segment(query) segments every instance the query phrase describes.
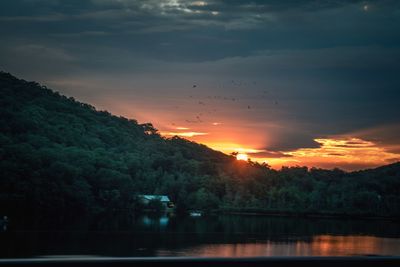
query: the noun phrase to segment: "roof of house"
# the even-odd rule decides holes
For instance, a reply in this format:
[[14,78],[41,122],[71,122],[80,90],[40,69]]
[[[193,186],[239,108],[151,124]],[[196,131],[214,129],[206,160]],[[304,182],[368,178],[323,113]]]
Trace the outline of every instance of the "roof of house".
[[143,199],[150,200],[158,199],[162,202],[170,202],[170,200],[168,196],[164,195],[141,195],[139,196],[143,198]]

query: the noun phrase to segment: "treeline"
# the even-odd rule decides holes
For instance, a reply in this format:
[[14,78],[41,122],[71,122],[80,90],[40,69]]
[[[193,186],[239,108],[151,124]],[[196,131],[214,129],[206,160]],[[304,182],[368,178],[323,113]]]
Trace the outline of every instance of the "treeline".
[[37,83],[20,80],[7,73],[0,73],[0,213],[18,216],[67,216],[81,214],[97,214],[110,211],[139,212],[141,207],[137,199],[138,194],[167,194],[176,204],[179,212],[191,209],[212,210],[223,208],[255,209],[306,212],[329,212],[394,216],[400,216],[400,163],[394,164],[371,170],[348,173],[338,170],[308,169],[304,167],[290,167],[277,171],[264,164],[238,161],[233,157],[210,149],[205,146],[176,137],[170,138],[161,137],[151,124],[139,124],[134,120],[115,116],[105,111],[97,111],[94,107],[63,96]]

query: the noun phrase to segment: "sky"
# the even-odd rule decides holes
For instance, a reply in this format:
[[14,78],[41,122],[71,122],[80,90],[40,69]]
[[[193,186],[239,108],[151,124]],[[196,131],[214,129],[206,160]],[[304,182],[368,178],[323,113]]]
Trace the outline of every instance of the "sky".
[[0,5],[0,69],[24,79],[37,81],[63,94],[91,104],[98,109],[137,120],[141,123],[150,122],[166,137],[177,135],[227,153],[238,152],[241,158],[267,163],[278,170],[281,166],[303,166],[325,168],[340,168],[348,171],[369,168],[400,161],[400,1],[392,0],[369,1],[309,0],[266,1],[226,0],[192,1],[176,0],[1,0]]

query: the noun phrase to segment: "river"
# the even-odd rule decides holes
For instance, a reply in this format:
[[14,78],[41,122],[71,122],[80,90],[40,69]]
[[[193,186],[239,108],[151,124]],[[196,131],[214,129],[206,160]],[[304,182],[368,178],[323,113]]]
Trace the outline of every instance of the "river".
[[52,229],[10,229],[0,233],[1,258],[16,258],[69,255],[128,257],[143,256],[186,256],[229,257],[274,256],[344,256],[367,255],[400,255],[400,222],[395,222],[376,220],[356,220],[313,218],[276,217],[260,216],[226,215],[203,217],[176,217],[143,215],[134,219],[128,223],[110,219],[105,219],[95,225],[75,227],[69,225]]

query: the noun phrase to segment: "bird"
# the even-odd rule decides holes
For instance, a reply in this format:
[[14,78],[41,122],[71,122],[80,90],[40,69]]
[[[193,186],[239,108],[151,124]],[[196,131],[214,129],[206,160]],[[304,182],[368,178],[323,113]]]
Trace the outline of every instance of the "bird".
[[197,86],[195,83],[192,87],[192,88],[196,88]]

